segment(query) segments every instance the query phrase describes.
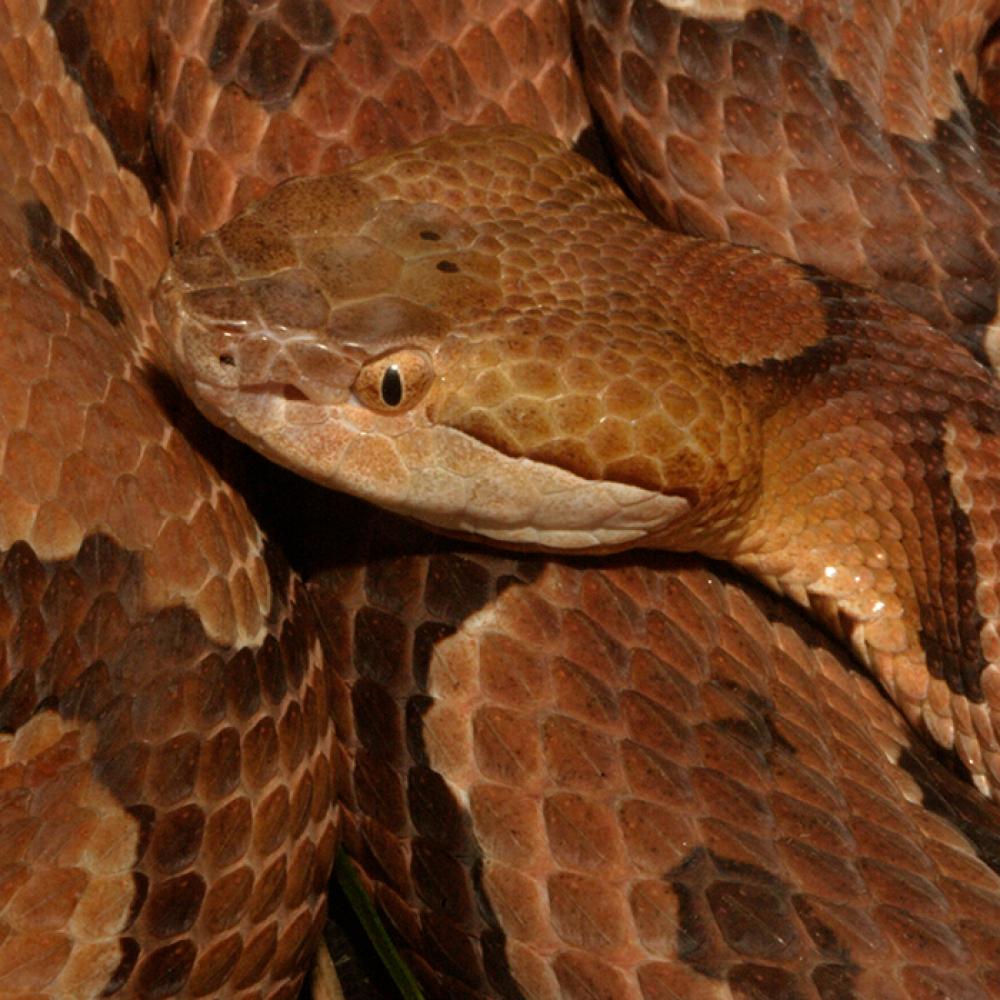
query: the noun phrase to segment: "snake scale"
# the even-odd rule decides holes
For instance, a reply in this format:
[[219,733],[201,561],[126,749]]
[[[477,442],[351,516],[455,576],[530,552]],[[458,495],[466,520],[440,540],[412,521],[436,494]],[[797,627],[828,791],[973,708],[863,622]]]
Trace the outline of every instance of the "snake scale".
[[[431,998],[972,998],[1000,996],[1000,818],[996,809],[996,567],[1000,397],[987,368],[996,356],[996,54],[988,31],[1000,5],[974,2],[587,2],[479,3],[4,0],[0,7],[0,628],[0,997],[297,997],[325,916],[324,892],[338,841],[346,848]],[[337,497],[236,450],[194,411],[174,377],[212,418],[298,470],[388,506],[401,518]],[[637,204],[667,227],[727,242],[664,234],[565,143],[594,155],[606,145]],[[678,549],[730,562],[807,608],[827,632],[726,564],[630,547]],[[200,239],[286,177],[326,174],[284,185],[215,235]],[[160,291],[158,324],[152,297],[174,241],[183,244]],[[414,515],[456,536],[424,533]]]

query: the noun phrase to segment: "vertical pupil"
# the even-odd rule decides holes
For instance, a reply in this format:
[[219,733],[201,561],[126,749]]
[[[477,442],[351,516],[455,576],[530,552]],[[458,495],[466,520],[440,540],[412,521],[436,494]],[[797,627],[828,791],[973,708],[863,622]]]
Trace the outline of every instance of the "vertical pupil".
[[398,366],[394,364],[386,368],[382,378],[381,387],[381,395],[383,403],[388,406],[394,407],[399,405],[402,399],[403,391],[402,377]]

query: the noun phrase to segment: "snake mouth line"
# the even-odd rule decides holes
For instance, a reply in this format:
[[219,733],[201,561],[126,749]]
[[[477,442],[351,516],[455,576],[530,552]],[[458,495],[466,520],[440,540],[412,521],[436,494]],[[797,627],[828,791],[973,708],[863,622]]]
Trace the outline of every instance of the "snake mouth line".
[[[475,436],[464,429],[441,425],[438,430],[465,441],[474,448],[488,450],[502,463],[510,463],[531,474],[534,470],[548,467],[553,473],[591,484],[598,489],[624,489],[646,500],[657,493],[639,485],[618,481],[606,481],[581,475],[573,470],[554,464],[541,461],[529,455],[513,454]],[[217,392],[263,397],[282,398],[288,401],[323,406],[324,402],[314,398],[293,383],[277,381],[267,381],[237,386],[211,386]],[[659,493],[660,501],[681,502],[687,510],[697,505],[699,498],[698,490],[694,488],[678,487],[667,493]],[[511,523],[483,524],[477,530],[490,536],[490,529],[529,529],[529,521],[519,525]],[[352,394],[348,393],[344,405],[365,407]],[[406,516],[413,516],[413,512],[404,508],[396,508],[396,512]],[[425,517],[425,523],[433,523],[440,528],[454,527],[437,523]],[[231,425],[230,432],[240,436]],[[368,498],[384,503],[384,499]],[[308,472],[302,472],[309,477],[313,475]]]
[[234,390],[238,392],[253,395],[267,395],[281,397],[288,401],[314,403],[318,402],[308,395],[304,390],[292,383],[274,382],[265,382],[246,385],[241,385]]

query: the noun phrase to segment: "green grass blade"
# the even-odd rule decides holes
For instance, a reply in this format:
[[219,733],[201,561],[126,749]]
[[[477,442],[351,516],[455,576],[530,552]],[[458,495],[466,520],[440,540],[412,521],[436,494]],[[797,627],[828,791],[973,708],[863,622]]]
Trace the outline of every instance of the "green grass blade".
[[388,974],[404,1000],[424,1000],[422,992],[413,974],[398,952],[376,911],[374,906],[361,884],[353,864],[341,848],[336,855],[335,872],[337,883]]

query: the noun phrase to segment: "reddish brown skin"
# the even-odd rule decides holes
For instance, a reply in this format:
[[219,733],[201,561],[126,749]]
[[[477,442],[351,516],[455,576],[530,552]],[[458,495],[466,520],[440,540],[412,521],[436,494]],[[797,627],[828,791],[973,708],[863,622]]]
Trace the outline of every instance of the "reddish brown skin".
[[[282,505],[268,520],[301,567],[315,570],[328,544],[335,564],[303,586],[274,557],[265,565],[277,602],[267,626],[322,637],[336,654],[305,671],[300,638],[246,653],[204,636],[209,607],[155,613],[134,582],[157,567],[160,582],[192,577],[186,555],[210,547],[224,521],[229,538],[254,538],[253,521],[204,456],[220,455],[218,441],[130,355],[147,347],[148,299],[170,239],[161,216],[113,182],[114,158],[81,157],[79,185],[65,167],[58,186],[32,170],[63,118],[81,135],[85,120],[44,104],[43,128],[31,110],[31,57],[0,33],[2,148],[25,150],[15,171],[3,160],[3,273],[24,269],[3,287],[5,331],[68,332],[69,383],[101,399],[105,385],[127,385],[136,404],[110,413],[95,444],[116,459],[129,441],[160,442],[170,426],[168,475],[148,469],[146,521],[158,524],[195,489],[206,515],[186,530],[179,520],[158,551],[93,540],[68,559],[39,559],[26,545],[10,546],[2,562],[5,726],[22,729],[31,713],[68,729],[52,752],[27,770],[52,802],[69,785],[45,785],[53,771],[80,776],[78,796],[91,795],[112,820],[143,832],[139,874],[150,878],[119,944],[114,995],[293,996],[305,970],[312,929],[284,925],[274,952],[251,918],[241,936],[239,988],[226,941],[200,936],[215,908],[166,870],[192,871],[195,863],[170,855],[175,830],[162,801],[178,793],[177,769],[136,769],[134,758],[173,761],[193,720],[245,717],[246,676],[291,681],[263,714],[276,719],[309,690],[323,691],[341,740],[335,764],[312,757],[313,788],[335,779],[346,813],[344,837],[432,997],[511,997],[556,985],[564,996],[731,996],[986,997],[1000,995],[996,929],[1000,924],[1000,846],[996,810],[941,770],[855,666],[796,616],[748,586],[689,564],[563,566],[488,554],[424,536],[411,526],[380,522],[370,548],[358,508],[347,506],[344,533],[330,532],[331,512],[309,489],[279,478]],[[534,771],[526,748],[505,772],[495,752],[467,788],[478,822],[471,823],[427,759],[427,745],[447,735],[448,700],[427,694],[430,653],[502,589],[501,616],[513,646],[494,635],[477,664],[449,647],[469,698],[462,710],[524,749],[534,739],[558,767]],[[225,144],[193,158],[178,134],[160,145],[164,161],[200,165],[176,183],[196,207],[168,210],[189,238],[282,174],[285,137],[300,124],[269,72],[240,108],[223,138],[258,136],[279,121],[261,156],[269,170],[235,168]],[[291,872],[278,909],[289,908],[304,884],[313,920],[322,912],[318,882],[330,865],[333,817],[318,796],[305,841],[280,822]],[[51,835],[50,813],[34,807],[23,765],[3,759],[1,822]],[[19,511],[39,507],[32,476],[67,428],[40,423],[22,454],[18,481],[6,452],[3,486],[20,485]],[[113,463],[102,479],[87,465],[47,510],[85,497],[83,528],[119,523],[92,515],[120,477]],[[198,36],[194,1],[165,15],[152,46],[168,81],[183,61],[167,38]],[[545,838],[507,840],[520,791],[534,777],[546,806]],[[43,976],[60,962],[63,912],[41,910],[45,930],[27,966]],[[89,767],[88,711],[109,731],[114,766]],[[500,921],[530,895],[529,869],[548,890],[545,906],[522,906],[526,940]],[[156,670],[145,713],[136,699],[160,641],[170,647],[174,674]],[[195,67],[187,106],[196,112],[225,81]],[[97,661],[106,662],[128,723],[82,693],[107,691]],[[287,509],[302,510],[317,500],[316,522],[297,548]],[[277,77],[290,80],[323,46],[290,50]],[[52,516],[32,526],[34,548],[53,545],[64,522]],[[85,640],[87,621],[123,628],[131,640]],[[24,962],[4,923],[0,974]],[[5,363],[4,402],[34,377]],[[99,377],[72,346],[105,344]],[[608,939],[595,940],[575,914],[589,904]],[[47,653],[59,643],[80,647],[59,673]],[[639,961],[626,946],[633,927],[652,956]],[[604,875],[624,857],[633,865],[614,886]],[[46,885],[62,901],[75,891],[63,877]],[[268,754],[249,751],[241,760],[248,777]],[[46,997],[46,985],[29,980],[18,995]],[[630,777],[628,809],[610,808],[621,800],[620,776]],[[203,772],[205,783],[233,775],[232,766]],[[309,170],[323,161],[323,141],[310,148]],[[242,890],[206,885],[205,900]],[[177,919],[194,910],[194,931],[177,929]],[[274,9],[293,19],[304,7],[285,2]],[[221,703],[227,671],[242,678]],[[256,504],[265,515],[275,496],[266,488]],[[87,826],[66,808],[71,836]],[[253,601],[232,620],[254,623]],[[471,773],[455,747],[451,770]],[[5,830],[4,851],[25,844]],[[0,921],[17,911],[2,897]],[[24,855],[3,859],[23,873]],[[233,53],[218,76],[244,60]],[[546,574],[556,589],[533,589]],[[196,810],[215,816],[199,794]],[[531,688],[525,676],[553,679]],[[485,878],[481,856],[496,861]]]
[[162,84],[155,115],[160,157],[167,166],[167,209],[184,243],[221,224],[248,202],[287,177],[332,171],[369,155],[406,146],[457,124],[518,122],[575,142],[589,121],[577,69],[570,59],[567,17],[555,0],[535,0],[505,8],[369,0],[344,6],[309,0],[260,7],[245,0],[217,5],[209,18],[188,18],[187,4],[165,4],[154,29],[154,50]]
[[[909,720],[959,756],[983,794],[1000,785],[1000,748],[993,730],[1000,715],[1000,645],[993,570],[1000,552],[994,532],[1000,399],[990,375],[965,349],[884,300],[786,260],[726,244],[667,234],[643,220],[614,186],[555,140],[518,127],[458,130],[338,174],[284,185],[215,233],[177,254],[157,292],[156,311],[182,383],[206,415],[270,457],[315,479],[444,527],[557,550],[609,551],[635,545],[690,551],[728,560],[806,606],[850,642]],[[600,533],[613,519],[573,522],[587,494],[619,485],[681,500],[667,513],[662,508],[631,538]],[[377,391],[386,365],[410,357],[405,401],[387,413]],[[578,502],[534,500],[532,475],[572,474]],[[519,525],[533,517],[536,536],[489,534],[496,523]],[[470,487],[478,478],[492,484],[480,497]],[[544,532],[584,524],[578,535]],[[291,384],[300,397],[265,388]]]
[[[167,386],[142,360],[150,350],[148,293],[166,258],[166,230],[136,177],[118,166],[104,136],[125,105],[88,103],[69,79],[55,36],[30,4],[5,4],[0,109],[4,139],[1,252],[3,260],[3,555],[0,723],[0,858],[5,884],[0,922],[0,991],[11,997],[295,996],[325,917],[325,889],[337,841],[332,693],[333,679],[307,591],[274,548],[266,548],[243,501],[168,418]],[[110,30],[108,58],[148,53],[146,41],[117,43],[146,24],[140,7]],[[98,54],[80,60],[106,84]],[[60,32],[86,48],[86,32]],[[103,105],[97,127],[87,119]]]
[[[21,997],[170,996],[292,997],[300,990],[322,921],[338,826],[333,735],[335,660],[303,584],[262,538],[243,501],[202,454],[230,461],[148,358],[153,354],[149,297],[171,241],[161,207],[163,178],[152,172],[147,120],[152,57],[173,90],[159,147],[187,201],[164,201],[172,218],[198,232],[197,196],[208,190],[213,211],[228,212],[232,189],[220,191],[213,143],[252,133],[256,103],[208,121],[208,152],[169,126],[203,104],[180,43],[197,9],[154,5],[51,5],[47,24],[32,4],[13,1],[0,7],[0,98],[4,331],[3,608],[0,695],[4,892],[0,906],[0,992]],[[323,81],[308,72],[322,49],[320,8],[286,3],[254,21],[267,41],[294,37],[312,47],[305,56],[279,43],[276,59],[254,58],[262,46],[234,4],[207,31],[205,52],[214,51],[211,85],[226,92],[227,75],[267,105],[263,126],[273,137],[255,146],[262,175],[241,191],[257,191],[304,164],[274,162],[289,127]],[[500,83],[497,98],[569,133],[582,125],[582,100],[562,43],[565,73],[536,51],[528,70],[542,74],[537,86],[515,73]],[[406,108],[374,115],[390,134],[371,128],[360,90],[342,133],[326,133],[323,144],[341,149],[355,119],[374,147],[408,141]],[[505,113],[467,83],[468,95],[486,117]],[[548,45],[554,8],[541,6],[536,30]],[[494,44],[486,31],[466,56],[476,65],[476,44]],[[496,33],[519,36],[511,18]]]
[[[648,0],[573,0],[588,93],[614,141],[624,152],[622,171],[651,216],[673,229],[754,246],[813,264],[838,277],[871,287],[944,329],[955,331],[981,352],[984,331],[996,316],[995,271],[1000,253],[994,222],[997,213],[998,149],[991,116],[975,95],[978,84],[988,91],[989,75],[980,76],[974,60],[976,44],[997,12],[989,1],[939,7],[954,10],[932,21],[933,8],[896,17],[898,5],[854,12],[849,4],[762,2],[748,18],[711,18]],[[919,88],[937,107],[915,98],[914,77],[925,64],[929,75]],[[960,70],[965,99],[951,73]]]

